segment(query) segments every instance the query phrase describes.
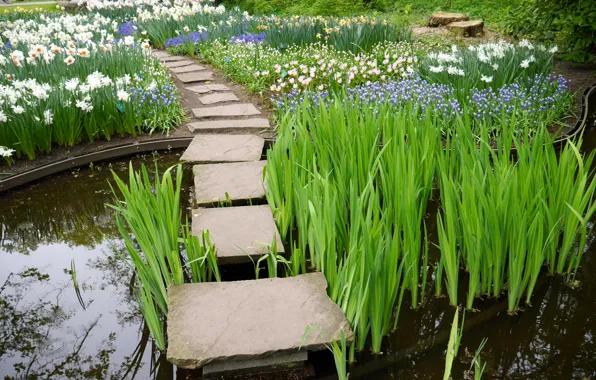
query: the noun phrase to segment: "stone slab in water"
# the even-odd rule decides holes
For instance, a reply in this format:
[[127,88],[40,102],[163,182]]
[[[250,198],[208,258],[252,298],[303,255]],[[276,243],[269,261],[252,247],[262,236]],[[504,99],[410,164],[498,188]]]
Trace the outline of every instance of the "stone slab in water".
[[192,141],[181,157],[181,161],[202,162],[207,163],[230,162],[253,161],[259,161],[261,157],[264,144],[264,139],[255,135],[235,135],[219,134],[217,135],[197,135]]
[[164,63],[166,67],[170,68],[174,68],[192,65],[194,62],[190,60],[182,60],[180,61],[166,62]]
[[186,87],[186,90],[192,91],[201,94],[210,92],[210,89],[204,85],[195,85],[197,86],[192,86]]
[[179,74],[178,73],[177,77],[180,81],[184,83],[188,83],[206,81],[213,80],[212,73],[213,72],[207,71],[195,71],[195,72]]
[[257,359],[240,360],[217,362],[206,364],[203,368],[203,379],[220,379],[226,376],[244,375],[258,373],[266,373],[287,371],[291,369],[304,367],[305,362],[308,360],[308,353],[305,349],[301,351],[279,354],[269,357]]
[[217,93],[201,96],[199,99],[200,102],[205,105],[208,105],[239,100],[236,95],[230,92],[221,92]]
[[[272,356],[278,353],[325,349],[325,345],[340,340],[342,330],[349,341],[353,335],[341,309],[326,294],[327,282],[322,273],[310,273],[294,277],[213,283],[173,285],[168,286],[168,321],[167,330],[168,340],[167,359],[178,367],[195,369],[211,363],[262,358]],[[308,325],[316,326],[302,339]]]
[[261,113],[253,104],[249,103],[242,103],[238,104],[234,104],[213,107],[197,108],[192,110],[194,115],[198,118],[215,117],[223,117],[250,116],[261,115]]
[[177,74],[181,73],[185,73],[197,71],[206,70],[205,66],[201,66],[196,64],[192,64],[186,66],[171,68],[170,71]]
[[193,210],[192,221],[192,234],[200,237],[204,229],[209,230],[211,240],[217,249],[217,258],[220,265],[244,263],[250,262],[251,258],[256,261],[262,256],[268,253],[268,245],[272,244],[274,238],[276,242],[276,253],[283,253],[284,249],[270,207],[266,205],[254,206],[223,207],[213,208],[201,208]]
[[243,162],[233,163],[197,165],[193,167],[196,199],[200,206],[215,204],[220,200],[226,200],[226,192],[232,201],[265,199],[265,189],[263,183],[263,170],[267,161],[256,161],[254,162]]
[[429,19],[428,25],[434,27],[440,26],[447,25],[453,22],[464,21],[469,20],[468,16],[464,14],[458,13],[451,13],[439,11],[432,14]]
[[181,56],[176,56],[166,55],[168,56],[159,57],[159,60],[162,62],[169,62],[187,60],[188,58],[189,57]]
[[483,30],[484,22],[481,20],[474,20],[470,21],[466,21],[456,22],[450,23],[447,27],[449,30],[458,36],[463,37],[474,37],[479,36],[483,34]]
[[245,130],[251,130],[262,131],[270,128],[269,120],[262,118],[254,118],[252,119],[242,119],[220,120],[212,120],[189,123],[187,126],[190,132],[211,131],[222,131]]

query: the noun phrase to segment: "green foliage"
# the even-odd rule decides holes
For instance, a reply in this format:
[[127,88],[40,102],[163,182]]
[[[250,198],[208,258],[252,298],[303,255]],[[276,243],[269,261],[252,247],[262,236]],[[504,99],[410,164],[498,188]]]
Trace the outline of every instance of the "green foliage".
[[[174,284],[182,284],[188,279],[194,282],[210,281],[212,277],[219,281],[219,273],[216,261],[215,250],[209,239],[208,232],[203,233],[201,242],[196,236],[191,236],[188,225],[181,230],[181,218],[180,199],[182,179],[182,164],[171,167],[160,177],[156,166],[154,183],[150,178],[149,173],[143,164],[139,172],[134,170],[131,163],[129,170],[129,183],[127,184],[113,172],[116,188],[112,187],[115,200],[115,205],[106,205],[116,211],[116,220],[128,254],[127,262],[136,273],[138,280],[138,287],[136,294],[142,314],[159,349],[164,350],[166,346],[164,320],[168,315],[167,296],[167,286]],[[181,245],[185,248],[186,258],[181,254]],[[177,170],[175,180],[171,177],[173,170]]]
[[[466,307],[472,309],[475,297],[486,295],[497,297],[507,288],[509,313],[516,312],[522,299],[529,303],[539,275],[546,264],[551,274],[564,274],[572,282],[587,241],[587,223],[596,210],[596,180],[589,171],[595,153],[585,157],[579,154],[581,139],[575,143],[568,141],[560,151],[555,147],[554,140],[544,129],[539,129],[531,139],[527,130],[519,138],[512,131],[515,120],[502,126],[502,134],[495,143],[497,150],[490,146],[487,132],[482,133],[479,144],[465,124],[456,130],[458,134],[446,141],[446,149],[438,151],[442,211],[437,217],[441,255],[438,271],[444,271],[450,302],[457,306],[458,270],[460,263],[469,273],[468,289]],[[516,157],[512,158],[512,147],[516,148]]]
[[589,0],[522,0],[519,6],[509,13],[507,21],[507,31],[514,34],[527,35],[542,40],[551,41],[560,45],[562,52],[561,57],[576,62],[596,62],[596,2]]

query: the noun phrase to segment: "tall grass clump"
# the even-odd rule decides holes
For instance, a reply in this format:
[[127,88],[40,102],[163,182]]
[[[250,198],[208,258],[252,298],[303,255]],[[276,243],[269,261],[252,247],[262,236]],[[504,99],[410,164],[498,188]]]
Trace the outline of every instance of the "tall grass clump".
[[[116,187],[111,187],[116,203],[107,206],[116,211],[116,221],[124,242],[128,256],[127,261],[138,277],[137,297],[141,311],[158,347],[162,350],[166,347],[164,320],[168,315],[167,296],[167,287],[172,284],[181,284],[185,282],[200,282],[220,279],[215,254],[215,248],[211,243],[207,232],[203,233],[201,240],[196,236],[191,236],[188,226],[182,228],[180,201],[182,178],[182,165],[170,167],[161,177],[156,167],[155,180],[152,180],[145,166],[141,167],[140,171],[135,171],[131,164],[129,168],[129,181],[128,185],[113,172]],[[174,169],[176,174],[174,179],[173,174]]]
[[279,135],[275,145],[268,151],[267,178],[267,195],[282,237],[289,240],[291,247],[290,266],[293,276],[313,268],[327,277],[329,296],[341,306],[355,332],[355,347],[362,350],[369,334],[373,352],[381,352],[382,337],[395,327],[405,290],[410,289],[412,307],[416,307],[422,302],[428,256],[428,245],[423,218],[431,192],[435,166],[435,151],[440,143],[440,134],[430,114],[420,119],[420,110],[413,103],[401,112],[389,112],[388,106],[375,109],[357,106],[346,108],[339,98],[329,104],[308,100],[300,107],[282,117]]
[[520,135],[515,135],[507,123],[503,124],[503,134],[495,140],[496,147],[488,144],[489,138],[485,130],[478,139],[467,128],[467,121],[461,119],[457,134],[446,141],[446,150],[438,150],[439,184],[441,195],[442,211],[437,217],[441,256],[438,268],[438,287],[439,293],[444,278],[451,303],[457,305],[457,286],[460,265],[468,272],[469,280],[466,307],[473,308],[474,298],[485,295],[497,297],[506,290],[508,299],[508,311],[514,313],[522,300],[529,303],[540,273],[562,274],[572,281],[586,246],[589,220],[596,210],[594,199],[596,182],[590,169],[595,153],[584,156],[580,154],[581,140],[566,142],[560,149],[556,148],[553,137],[543,128],[532,134],[527,131]]

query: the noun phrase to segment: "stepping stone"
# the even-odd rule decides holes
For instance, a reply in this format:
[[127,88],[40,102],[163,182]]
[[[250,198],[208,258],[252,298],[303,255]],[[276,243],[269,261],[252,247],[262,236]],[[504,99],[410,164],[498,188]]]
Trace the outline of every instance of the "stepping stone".
[[[294,277],[225,282],[215,282],[175,285],[168,286],[167,360],[182,368],[197,369],[208,363],[230,362],[270,357],[277,353],[288,353],[303,350],[324,350],[328,344],[340,340],[342,331],[348,340],[352,339],[353,334],[341,309],[326,294],[327,282],[322,273],[310,273]],[[305,330],[309,326],[316,326],[303,338]]]
[[483,30],[484,22],[481,20],[473,20],[471,21],[463,21],[450,23],[447,27],[449,30],[458,36],[463,37],[474,37],[479,36],[483,34]]
[[214,91],[231,91],[231,90],[227,85],[215,83],[213,84],[209,84],[205,85],[209,90]]
[[198,86],[194,86],[186,87],[186,90],[192,91],[200,94],[207,93],[211,91],[206,85],[196,85]]
[[261,115],[261,113],[253,104],[249,103],[240,103],[242,104],[237,104],[218,106],[214,107],[196,108],[192,110],[196,118],[217,117],[223,117],[248,116]]
[[207,69],[203,66],[198,65],[194,64],[191,64],[191,65],[180,67],[171,68],[170,71],[173,73],[184,73],[196,71],[206,70]]
[[221,92],[202,96],[199,99],[200,102],[205,105],[209,105],[218,103],[234,101],[238,101],[239,100],[236,95],[230,92]]
[[152,53],[155,56],[159,58],[170,57],[171,55],[165,51],[153,50]]
[[262,131],[270,128],[269,120],[262,118],[256,118],[252,119],[242,119],[220,120],[212,120],[189,123],[187,126],[190,132],[194,133],[202,131],[222,131],[245,130],[251,130]]
[[[285,374],[289,371],[301,368],[305,369],[305,363],[308,359],[308,351],[302,350],[297,352],[277,354],[267,357],[258,359],[238,360],[230,360],[210,363],[203,366],[203,379],[220,379],[228,377],[233,378],[240,376],[244,378],[251,374],[257,374],[256,378],[261,378],[257,375],[260,373],[266,374],[267,378],[273,378],[271,373]],[[307,377],[298,375],[295,377],[282,376],[282,378],[292,378],[301,379]]]
[[189,57],[181,56],[176,56],[166,55],[168,56],[161,57],[159,58],[161,62],[169,62],[187,60],[188,58]]
[[464,14],[458,13],[449,13],[440,11],[432,14],[429,19],[428,25],[432,27],[447,25],[453,22],[465,21],[469,20],[468,16]]
[[181,157],[181,161],[202,162],[210,163],[227,162],[259,161],[261,157],[264,144],[264,139],[255,135],[226,135],[221,134],[217,135],[197,135],[192,141]]
[[263,170],[267,161],[256,161],[254,162],[246,162],[196,165],[193,168],[196,198],[199,206],[210,205],[226,199],[226,192],[232,201],[265,199],[265,190],[263,182]]
[[284,248],[269,205],[254,206],[223,207],[213,208],[201,208],[193,210],[192,225],[192,235],[201,236],[203,230],[208,230],[212,243],[217,247],[217,260],[220,265],[234,264],[251,262],[251,258],[256,261],[262,256],[269,253],[268,245],[276,238],[276,253],[284,254]]
[[193,64],[193,61],[189,60],[183,60],[179,61],[167,62],[166,61],[165,66],[169,68],[173,68],[191,65]]
[[195,72],[179,74],[178,73],[177,77],[180,81],[184,83],[188,83],[206,81],[213,80],[212,73],[213,72],[207,71],[195,71]]

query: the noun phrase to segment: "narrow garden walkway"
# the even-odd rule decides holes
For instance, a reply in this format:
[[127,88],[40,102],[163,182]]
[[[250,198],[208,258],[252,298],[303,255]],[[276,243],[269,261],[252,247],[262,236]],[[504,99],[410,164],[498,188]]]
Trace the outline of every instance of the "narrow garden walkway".
[[[342,333],[350,340],[352,333],[343,312],[326,294],[327,282],[321,273],[314,273],[295,277],[215,283],[189,284],[170,286],[168,290],[168,360],[182,368],[204,368],[204,375],[243,370],[250,368],[292,364],[291,368],[302,365],[307,358],[306,350],[323,350],[329,343],[339,340]],[[197,209],[193,210],[192,225],[193,235],[201,236],[202,230],[209,230],[213,244],[217,247],[218,265],[230,265],[255,261],[269,253],[269,244],[276,247],[276,254],[284,254],[284,248],[270,208],[266,203],[263,179],[265,139],[261,135],[270,132],[270,124],[266,116],[239,90],[234,91],[224,83],[216,83],[213,70],[187,57],[172,56],[162,50],[155,53],[176,79],[184,99],[183,103],[191,112],[193,120],[184,126],[196,135],[180,160],[195,163],[193,169]],[[314,327],[307,337],[303,338],[308,325]]]

